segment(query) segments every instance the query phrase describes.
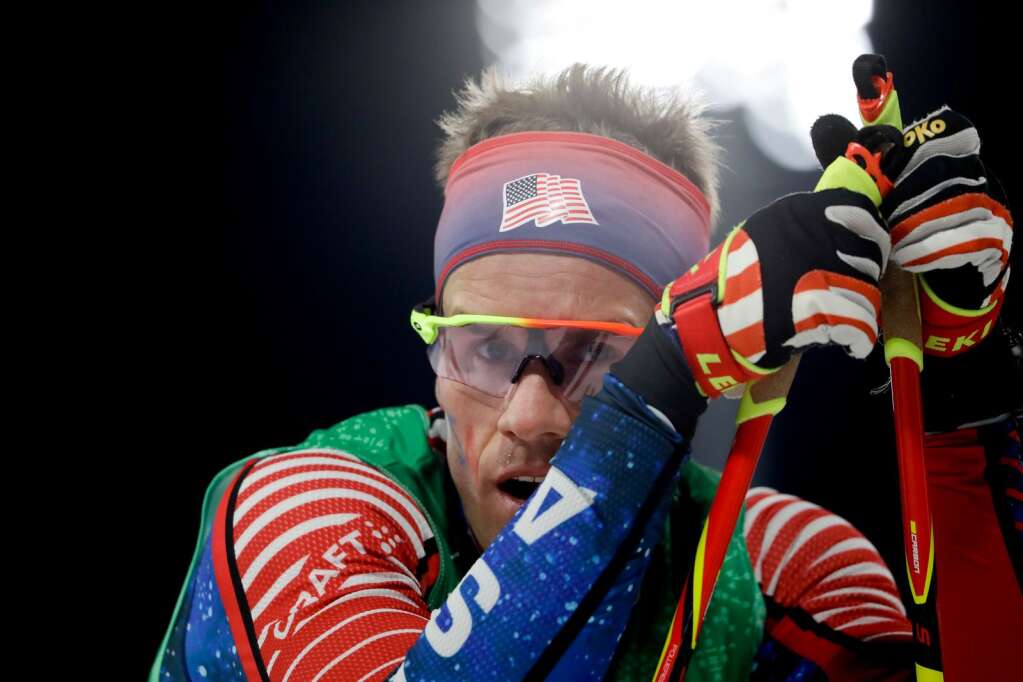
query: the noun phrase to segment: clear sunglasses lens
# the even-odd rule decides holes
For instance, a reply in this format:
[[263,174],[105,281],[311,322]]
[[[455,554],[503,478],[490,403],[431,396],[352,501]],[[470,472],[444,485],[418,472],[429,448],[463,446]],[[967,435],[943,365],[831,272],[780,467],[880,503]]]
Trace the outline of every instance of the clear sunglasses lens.
[[437,341],[429,347],[428,352],[433,369],[438,376],[461,383],[496,397],[504,397],[511,385],[511,379],[527,355],[538,355],[551,364],[557,363],[564,372],[559,389],[567,400],[575,402],[600,389],[603,377],[613,363],[621,359],[635,341],[635,337],[612,334],[597,331],[565,328],[534,330],[507,325],[467,325],[442,329]]

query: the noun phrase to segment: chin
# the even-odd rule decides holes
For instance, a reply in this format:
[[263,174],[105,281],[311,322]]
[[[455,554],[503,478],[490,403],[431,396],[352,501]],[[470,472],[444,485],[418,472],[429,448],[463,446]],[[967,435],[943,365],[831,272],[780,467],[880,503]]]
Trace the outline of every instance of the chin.
[[474,527],[473,532],[484,550],[507,525],[527,500],[515,498],[498,490],[494,495],[490,497],[483,521],[486,527],[485,531]]

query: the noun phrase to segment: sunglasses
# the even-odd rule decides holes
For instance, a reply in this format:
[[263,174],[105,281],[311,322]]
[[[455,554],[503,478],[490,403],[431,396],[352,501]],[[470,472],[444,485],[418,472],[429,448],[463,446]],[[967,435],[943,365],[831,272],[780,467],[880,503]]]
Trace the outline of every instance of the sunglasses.
[[503,398],[519,379],[531,361],[538,360],[546,366],[553,383],[568,401],[577,402],[601,389],[604,374],[609,371],[612,364],[621,360],[644,329],[625,324],[601,321],[543,319],[476,314],[459,314],[448,317],[434,315],[436,301],[432,298],[414,307],[410,323],[428,346],[428,358],[437,376],[461,383],[496,398]]

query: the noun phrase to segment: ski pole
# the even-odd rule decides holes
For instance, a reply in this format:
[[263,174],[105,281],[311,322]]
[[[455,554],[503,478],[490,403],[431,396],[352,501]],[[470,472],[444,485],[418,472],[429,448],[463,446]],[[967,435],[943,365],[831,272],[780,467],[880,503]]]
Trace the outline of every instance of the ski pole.
[[[897,267],[889,267],[881,282],[882,296],[881,326],[884,339],[885,358],[890,367],[894,422],[899,470],[900,496],[906,568],[913,602],[908,609],[913,626],[915,671],[918,682],[935,682],[943,679],[937,616],[933,526],[929,506],[923,443],[923,425],[920,374],[923,368],[922,337],[914,275]],[[861,117],[865,125],[887,124],[903,130],[900,108],[891,73],[881,55],[863,54],[854,61],[853,74]]]
[[736,434],[697,546],[692,566],[676,608],[654,676],[657,682],[684,679],[686,669],[695,650],[703,621],[748,489],[774,416],[782,410],[797,369],[800,355],[796,355],[777,371],[748,385],[738,411]]
[[777,371],[748,385],[739,406],[736,433],[698,543],[694,561],[675,611],[654,677],[659,682],[682,679],[695,648],[706,611],[744,500],[774,416],[782,410],[799,362],[798,354]]
[[[695,648],[706,611],[747,491],[773,418],[782,409],[797,368],[799,355],[795,357],[777,372],[749,385],[741,403],[737,420],[738,428],[722,474],[721,480],[700,537],[691,569],[672,620],[654,677],[657,682],[682,679]],[[905,297],[905,282],[891,269],[889,276],[888,293],[899,306],[889,305],[891,347],[886,345],[886,359],[895,359],[898,372],[906,372],[905,363],[912,362],[909,345],[898,341],[915,338],[901,334],[903,328],[911,329],[912,315],[907,316],[903,309],[907,303],[915,305],[915,297]],[[897,96],[890,86],[883,96],[874,90],[861,90],[865,94],[870,94],[876,111],[866,104],[860,110],[875,114],[874,123],[886,123],[891,116],[898,121],[897,129],[902,130]],[[892,186],[879,170],[880,153],[873,154],[859,145],[850,143],[845,155],[869,171],[883,194]],[[911,416],[913,402],[908,398],[899,403]],[[917,319],[916,350],[920,348],[919,323]],[[919,408],[919,380],[916,384],[917,399],[915,405]],[[899,480],[913,480],[911,474]],[[913,433],[907,424],[905,433]],[[922,429],[915,432],[922,438]],[[909,287],[914,286],[910,276]]]

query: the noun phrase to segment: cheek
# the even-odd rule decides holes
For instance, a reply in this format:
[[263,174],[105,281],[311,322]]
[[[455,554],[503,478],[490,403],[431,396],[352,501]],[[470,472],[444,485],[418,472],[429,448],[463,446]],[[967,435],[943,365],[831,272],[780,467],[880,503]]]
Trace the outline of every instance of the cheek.
[[[470,465],[465,444],[467,441],[471,445],[473,441],[473,435],[471,427],[466,427],[465,434],[461,435],[462,422],[449,412],[446,412],[448,427],[448,443],[449,465],[452,469],[456,467],[461,470],[465,470]],[[478,470],[478,457],[473,457],[475,464],[471,468],[474,475]],[[475,448],[468,451],[475,452]]]
[[471,390],[453,382],[438,379],[436,389],[438,403],[444,411],[448,422],[448,462],[453,476],[464,479],[471,475],[472,480],[478,479],[480,457],[485,445],[489,423],[491,432],[496,424],[496,416],[487,414],[491,411],[466,393]]

